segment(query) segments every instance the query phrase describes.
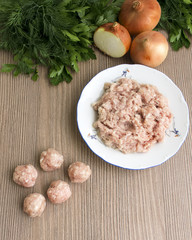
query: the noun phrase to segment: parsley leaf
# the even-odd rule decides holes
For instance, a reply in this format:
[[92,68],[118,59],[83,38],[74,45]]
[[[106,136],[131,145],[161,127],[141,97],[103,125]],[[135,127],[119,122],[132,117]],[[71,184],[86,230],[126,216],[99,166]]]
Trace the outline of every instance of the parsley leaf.
[[173,49],[173,50],[178,51],[181,47],[185,46],[183,47],[189,48],[190,44],[190,40],[189,36],[192,35],[192,1],[190,0],[158,0],[159,4],[160,4],[162,13],[161,14],[161,18],[159,23],[156,29],[161,29],[165,30],[168,34],[169,36],[169,40],[170,44]]

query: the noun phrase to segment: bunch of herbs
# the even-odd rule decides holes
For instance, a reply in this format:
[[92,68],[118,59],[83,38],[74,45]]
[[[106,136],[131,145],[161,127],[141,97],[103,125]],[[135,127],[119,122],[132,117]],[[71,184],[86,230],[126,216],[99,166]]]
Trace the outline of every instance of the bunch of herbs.
[[190,0],[158,0],[159,3],[161,7],[162,12],[160,21],[157,27],[157,29],[162,29],[166,31],[168,33],[169,37],[169,41],[172,48],[176,51],[183,47],[189,48],[190,44],[190,38],[192,34],[192,1]]
[[31,75],[32,80],[36,81],[38,78],[38,65],[45,65],[48,69],[48,75],[51,84],[56,85],[63,81],[70,82],[72,79],[72,71],[78,71],[78,62],[96,58],[94,51],[91,47],[92,43],[93,33],[97,27],[104,23],[116,21],[123,0],[35,0],[0,0],[0,49],[13,53],[15,64],[3,64],[1,72],[13,72],[14,76],[21,74]]

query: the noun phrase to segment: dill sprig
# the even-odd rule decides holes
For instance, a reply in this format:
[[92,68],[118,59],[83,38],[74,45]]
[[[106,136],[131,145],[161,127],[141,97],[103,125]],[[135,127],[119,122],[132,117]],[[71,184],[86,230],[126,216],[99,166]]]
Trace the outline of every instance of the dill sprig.
[[32,80],[36,81],[38,78],[38,65],[43,65],[48,67],[48,75],[51,84],[56,85],[63,81],[70,82],[72,79],[72,71],[79,71],[78,66],[78,62],[96,58],[93,50],[91,47],[93,33],[98,26],[107,22],[112,22],[116,21],[119,10],[123,0],[39,0],[20,0],[16,1],[10,0],[0,0],[0,49],[8,51],[12,53],[14,57],[15,64],[4,64],[1,70],[3,72],[13,72],[14,76],[21,74],[31,75]]

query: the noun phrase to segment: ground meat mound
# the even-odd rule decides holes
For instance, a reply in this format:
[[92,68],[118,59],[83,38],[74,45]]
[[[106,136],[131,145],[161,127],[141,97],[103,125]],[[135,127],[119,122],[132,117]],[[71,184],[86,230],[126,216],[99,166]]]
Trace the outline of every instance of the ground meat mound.
[[104,86],[105,92],[99,100],[93,104],[93,108],[98,112],[98,119],[93,125],[96,129],[100,137],[107,146],[118,149],[124,153],[139,152],[147,152],[153,144],[163,141],[165,135],[165,131],[169,126],[172,119],[172,114],[168,106],[168,100],[160,93],[156,87],[151,85],[141,84],[133,80],[125,78],[121,78],[120,80],[114,83],[106,83]]

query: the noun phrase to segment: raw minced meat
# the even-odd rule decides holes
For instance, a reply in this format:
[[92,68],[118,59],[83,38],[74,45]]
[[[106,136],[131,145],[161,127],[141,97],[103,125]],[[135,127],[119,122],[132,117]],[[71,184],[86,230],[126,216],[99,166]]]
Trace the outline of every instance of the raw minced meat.
[[40,217],[44,211],[46,206],[46,202],[45,198],[42,194],[36,193],[31,193],[33,194],[29,194],[24,200],[23,208],[24,212],[28,214],[31,217]]
[[145,152],[149,150],[153,144],[163,141],[166,129],[169,127],[172,119],[172,114],[169,108],[167,98],[162,95],[155,86],[144,84],[140,84],[134,80],[125,78],[121,78],[120,80],[114,83],[105,83],[104,88],[105,92],[101,98],[96,102],[93,105],[94,110],[96,110],[98,114],[98,118],[93,125],[96,129],[100,137],[107,146],[118,149],[124,153],[137,152]]
[[53,171],[60,168],[64,161],[63,154],[62,156],[59,152],[52,148],[50,148],[46,151],[44,151],[41,153],[40,160],[40,164],[41,168],[45,171]]
[[15,168],[13,175],[13,181],[19,185],[23,186],[24,187],[33,187],[35,184],[38,174],[36,169],[33,165],[29,164],[25,165],[20,165]]
[[69,184],[61,180],[57,180],[52,182],[47,191],[47,194],[50,201],[55,204],[63,203],[64,202],[70,198],[72,193],[70,188]]
[[71,181],[71,182],[76,183],[81,183],[85,182],[89,178],[91,174],[91,170],[89,166],[82,162],[75,162],[71,164],[68,169],[68,174]]

